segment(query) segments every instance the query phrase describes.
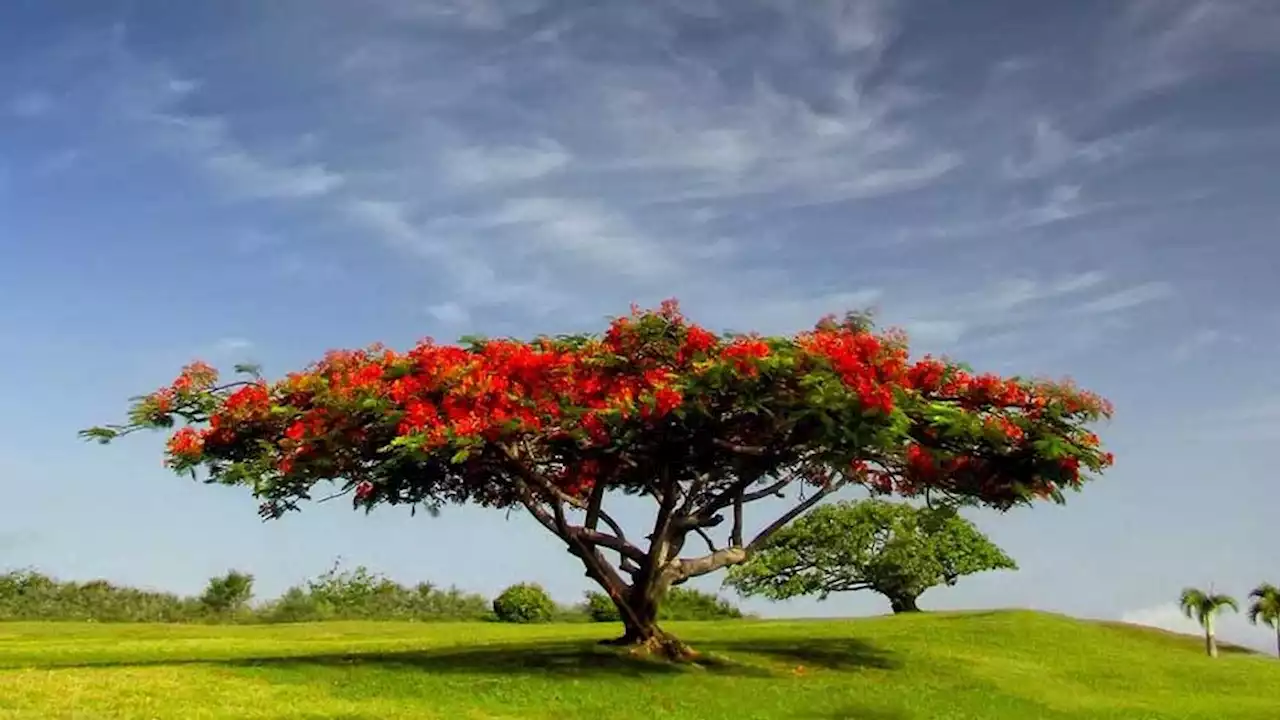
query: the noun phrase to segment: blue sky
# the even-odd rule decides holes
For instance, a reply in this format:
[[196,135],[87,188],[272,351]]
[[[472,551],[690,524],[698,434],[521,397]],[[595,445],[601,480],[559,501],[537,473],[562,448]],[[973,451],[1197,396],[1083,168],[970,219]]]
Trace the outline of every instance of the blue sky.
[[[263,525],[248,494],[173,478],[160,465],[162,436],[102,448],[79,442],[77,429],[120,418],[127,398],[165,383],[189,359],[262,362],[270,375],[300,366],[330,348],[476,333],[525,335],[600,327],[603,317],[676,295],[695,319],[715,328],[796,331],[827,313],[874,305],[884,322],[906,327],[919,350],[944,351],[988,370],[1069,375],[1116,401],[1117,417],[1102,433],[1119,459],[1115,469],[1065,506],[974,516],[1023,566],[925,595],[926,607],[1022,606],[1164,624],[1183,585],[1209,585],[1241,595],[1262,580],[1276,581],[1273,444],[1280,436],[1275,228],[1280,217],[1280,5],[1272,2],[831,2],[490,0],[178,3],[108,2],[6,3],[0,9],[0,390],[0,565],[195,592],[209,576],[233,566],[256,573],[263,596],[324,570],[336,555],[408,581],[429,580],[489,593],[516,579],[538,580],[567,602],[588,586],[582,572],[551,538],[524,518],[462,507],[433,520],[392,509],[365,516],[333,503]],[[766,613],[844,615],[887,611],[877,596],[747,606]],[[1267,641],[1228,619],[1224,636]]]

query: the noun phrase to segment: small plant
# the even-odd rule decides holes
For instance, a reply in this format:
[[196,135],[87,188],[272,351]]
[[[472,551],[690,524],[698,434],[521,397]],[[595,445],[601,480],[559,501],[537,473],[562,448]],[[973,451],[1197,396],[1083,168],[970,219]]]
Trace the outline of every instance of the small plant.
[[553,600],[540,585],[531,583],[520,583],[509,587],[493,600],[493,611],[499,621],[511,623],[542,623],[551,621],[557,609]]

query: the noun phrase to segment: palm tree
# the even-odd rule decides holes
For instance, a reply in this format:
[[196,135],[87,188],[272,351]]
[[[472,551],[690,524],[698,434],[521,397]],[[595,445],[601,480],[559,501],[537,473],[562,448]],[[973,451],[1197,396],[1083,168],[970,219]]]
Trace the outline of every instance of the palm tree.
[[1277,653],[1280,657],[1280,588],[1264,582],[1250,593],[1250,598],[1254,599],[1248,610],[1248,620],[1255,625],[1260,622],[1264,625],[1272,627],[1276,631],[1277,645]]
[[1215,594],[1211,586],[1208,593],[1195,588],[1185,588],[1180,597],[1180,605],[1183,612],[1187,617],[1196,621],[1204,628],[1207,654],[1211,657],[1218,657],[1218,650],[1214,630],[1214,618],[1224,607],[1228,607],[1238,612],[1238,605],[1236,600],[1230,596],[1223,594]]

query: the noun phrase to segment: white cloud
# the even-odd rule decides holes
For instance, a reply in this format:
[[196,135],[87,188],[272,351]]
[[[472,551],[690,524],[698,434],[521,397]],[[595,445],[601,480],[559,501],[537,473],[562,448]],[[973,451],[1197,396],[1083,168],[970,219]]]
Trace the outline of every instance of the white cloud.
[[471,313],[459,303],[450,301],[431,305],[426,308],[426,313],[445,325],[465,325],[471,321]]
[[1026,179],[1042,177],[1076,164],[1093,164],[1119,154],[1123,149],[1123,144],[1119,138],[1105,138],[1089,142],[1079,142],[1069,137],[1048,117],[1040,116],[1031,121],[1029,133],[1028,144],[1023,158],[1011,157],[1004,158],[1003,169],[1006,175],[1016,179]]
[[1239,54],[1280,54],[1280,6],[1270,0],[1128,0],[1111,41],[1111,51],[1103,57],[1112,85],[1112,94],[1122,100],[1169,87],[1208,75],[1228,65]]
[[[1228,610],[1217,617],[1215,632],[1220,641],[1265,651],[1275,651],[1275,635],[1267,629],[1249,624],[1242,614],[1232,613]],[[1171,602],[1152,607],[1125,612],[1119,617],[1122,622],[1152,627],[1189,635],[1203,636],[1203,631],[1198,624],[1184,615],[1176,603]]]
[[506,225],[517,242],[529,238],[535,251],[574,262],[582,262],[616,275],[644,279],[674,275],[679,269],[668,256],[666,251],[641,233],[625,216],[601,205],[584,201],[547,197],[529,197],[509,200],[478,222],[483,227],[501,228]]
[[1219,330],[1211,328],[1203,328],[1186,337],[1174,347],[1173,356],[1175,360],[1184,360],[1197,353],[1219,342],[1223,337],[1223,333]]
[[1167,282],[1149,282],[1108,294],[1077,306],[1073,311],[1083,314],[1104,314],[1123,311],[1170,297],[1173,293],[1173,287]]
[[570,162],[571,156],[560,144],[552,140],[544,140],[532,147],[510,146],[486,147],[475,146],[448,151],[443,161],[443,168],[447,176],[453,183],[466,186],[507,184],[538,179],[562,169]]
[[244,198],[300,199],[326,195],[341,187],[345,178],[321,164],[297,164],[277,163],[251,152],[236,141],[224,119],[217,117],[186,116],[177,114],[156,114],[151,117],[157,128],[163,131],[174,149],[184,153],[222,184],[232,196]]
[[46,115],[53,107],[53,100],[47,93],[32,91],[13,97],[8,104],[7,108],[10,114],[22,118],[33,119]]

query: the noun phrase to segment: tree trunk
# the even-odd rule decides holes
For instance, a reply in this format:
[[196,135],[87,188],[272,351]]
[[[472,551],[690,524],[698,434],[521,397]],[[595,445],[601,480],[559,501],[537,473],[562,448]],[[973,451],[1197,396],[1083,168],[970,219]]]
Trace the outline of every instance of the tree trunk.
[[916,602],[918,596],[890,596],[891,608],[894,614],[920,612]]
[[696,657],[696,653],[677,638],[659,627],[657,620],[660,599],[653,592],[647,593],[638,587],[626,597],[620,594],[610,594],[624,624],[625,632],[621,637],[604,642],[606,644],[626,647],[636,654],[653,655],[676,661],[687,661]]
[[1218,657],[1218,649],[1215,636],[1213,618],[1210,616],[1205,619],[1205,631],[1206,651],[1210,658],[1214,658]]

